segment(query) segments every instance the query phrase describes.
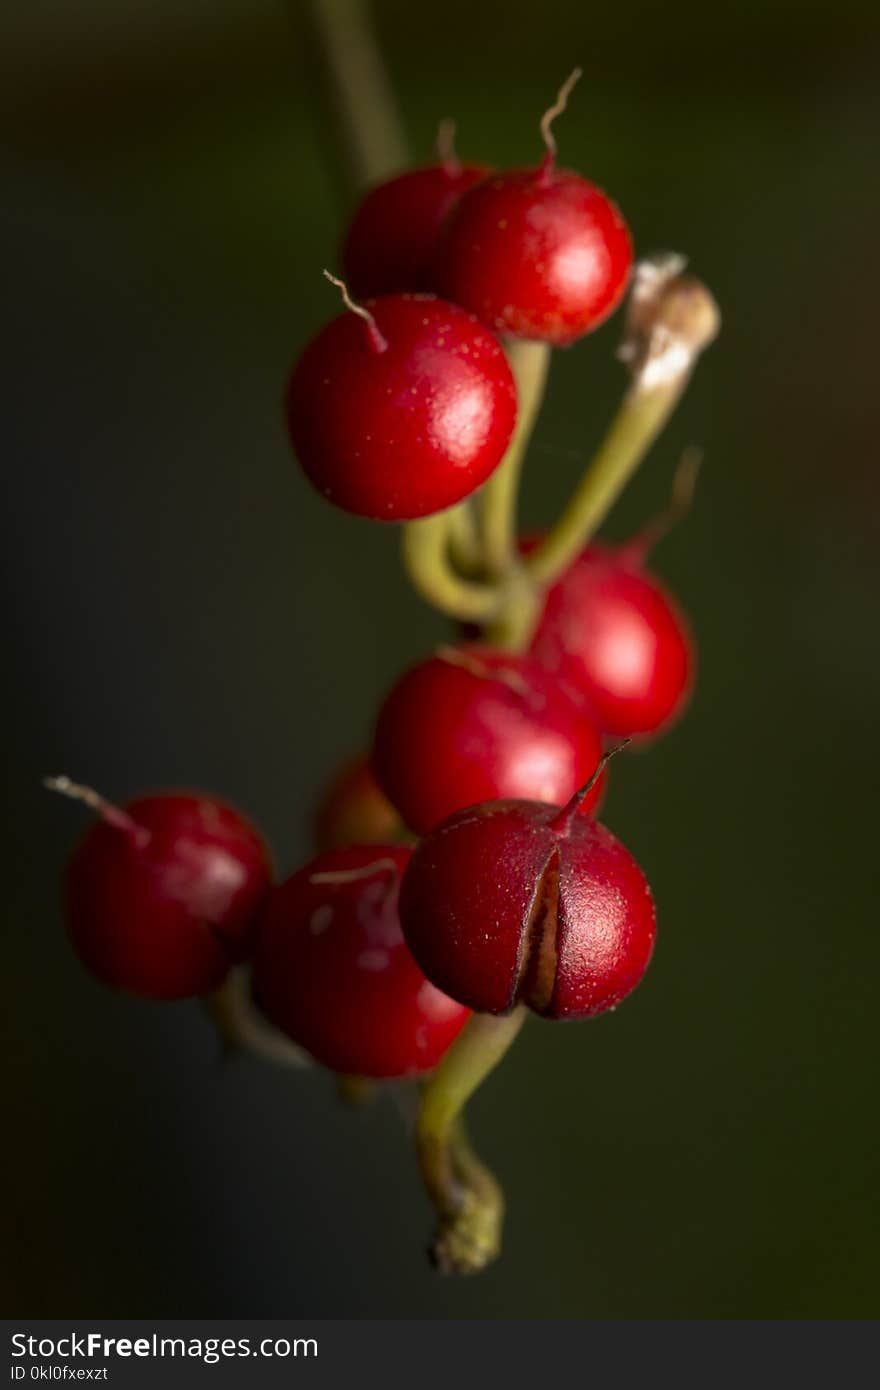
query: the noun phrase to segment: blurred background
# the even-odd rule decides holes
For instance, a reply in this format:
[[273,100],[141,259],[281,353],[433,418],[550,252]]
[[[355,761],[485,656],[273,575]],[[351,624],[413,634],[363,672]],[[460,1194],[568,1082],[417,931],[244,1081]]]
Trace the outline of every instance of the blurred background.
[[[123,799],[146,787],[193,784],[230,797],[263,824],[286,871],[308,853],[310,807],[335,764],[364,746],[378,699],[403,663],[428,650],[446,631],[402,583],[396,533],[336,514],[311,492],[289,457],[278,401],[292,357],[337,304],[319,269],[332,262],[350,198],[316,79],[305,4],[263,0],[36,0],[4,11],[2,40],[4,339],[8,743],[4,1155],[13,1226],[2,1295],[6,1315],[591,1318],[876,1317],[877,1057],[880,503],[876,369],[880,20],[875,6],[840,0],[832,7],[758,0],[727,6],[452,0],[429,12],[408,0],[375,0],[375,16],[416,158],[428,159],[438,118],[457,118],[461,154],[503,165],[537,159],[537,119],[575,62],[586,72],[558,132],[562,159],[608,188],[627,214],[639,249],[679,248],[718,296],[726,321],[668,432],[613,515],[607,533],[622,537],[662,503],[679,450],[694,441],[707,453],[696,508],[655,558],[693,617],[700,644],[700,685],[689,717],[651,751],[617,762],[604,817],[644,864],[659,903],[661,941],[647,982],[619,1013],[587,1025],[532,1024],[472,1108],[477,1144],[504,1181],[510,1203],[505,1258],[474,1282],[441,1282],[422,1259],[431,1219],[393,1102],[356,1114],[338,1106],[329,1080],[240,1060],[223,1068],[197,1005],[155,1007],[106,994],[78,968],[62,937],[58,875],[86,814],[40,789],[42,774],[65,771]],[[614,323],[556,359],[523,497],[530,525],[552,519],[609,417],[622,383]]]

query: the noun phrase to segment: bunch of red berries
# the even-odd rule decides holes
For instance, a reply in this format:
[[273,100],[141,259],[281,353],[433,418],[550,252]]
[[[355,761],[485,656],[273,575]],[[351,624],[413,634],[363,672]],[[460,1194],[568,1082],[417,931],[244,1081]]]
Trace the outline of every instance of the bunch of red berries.
[[[69,933],[83,963],[108,984],[157,999],[208,996],[228,1033],[245,1026],[230,1012],[227,978],[234,965],[250,962],[253,1000],[276,1029],[338,1076],[388,1079],[428,1074],[416,1136],[420,1162],[440,1223],[432,1253],[442,1268],[479,1269],[498,1252],[502,1203],[497,1185],[467,1144],[459,1114],[468,1096],[505,1049],[528,1009],[552,1019],[585,1018],[614,1008],[642,979],[654,946],[655,914],[649,886],[630,852],[596,820],[612,742],[656,736],[682,712],[693,682],[693,643],[678,605],[645,566],[658,524],[619,546],[590,542],[592,534],[675,405],[697,356],[718,328],[714,302],[676,257],[658,257],[633,271],[630,234],[615,204],[583,176],[557,167],[551,121],[564,107],[573,78],[541,123],[546,152],[537,167],[500,172],[458,162],[449,149],[438,164],[402,174],[368,192],[352,218],[342,249],[344,310],[307,345],[290,377],[284,404],[294,451],[311,482],[335,505],[372,520],[403,522],[406,567],[421,593],[457,622],[459,638],[405,671],[381,705],[370,755],[343,769],[316,815],[316,857],[278,887],[261,837],[239,813],[208,796],[172,794],[141,798],[121,810],[60,778],[52,784],[85,800],[101,814],[70,863],[67,897]],[[515,494],[552,349],[572,344],[610,316],[632,282],[623,352],[632,376],[617,417],[560,522],[545,535],[525,539],[516,533]]]

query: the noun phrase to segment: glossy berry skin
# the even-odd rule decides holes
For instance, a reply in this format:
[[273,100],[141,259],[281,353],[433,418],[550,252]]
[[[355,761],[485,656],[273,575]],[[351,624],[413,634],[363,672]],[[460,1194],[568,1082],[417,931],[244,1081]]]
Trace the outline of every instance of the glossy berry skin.
[[468,1019],[469,1011],[440,992],[424,978],[404,941],[398,914],[399,881],[412,852],[405,847],[368,845],[330,851],[318,856],[275,891],[259,930],[254,965],[254,994],[269,1019],[322,1064],[339,1073],[382,1078],[401,1077],[429,1070],[436,1064]]
[[310,481],[327,499],[347,511],[376,520],[402,521],[431,514],[459,502],[487,480],[506,450],[516,419],[516,387],[506,358],[496,338],[463,309],[431,296],[400,294],[369,301],[366,306],[374,324],[349,311],[330,322],[308,345],[292,373],[286,396],[287,421],[293,446]]
[[167,1000],[203,995],[220,985],[232,965],[248,957],[256,922],[269,892],[271,869],[267,847],[253,826],[234,809],[205,794],[168,793],[142,797],[129,803],[122,814],[131,829],[100,820],[89,830],[72,857],[66,879],[67,930],[76,953],[90,972],[107,985],[145,997]]
[[435,289],[437,247],[444,221],[461,195],[488,173],[484,165],[461,165],[452,161],[428,167],[410,170],[371,189],[358,206],[349,225],[342,250],[343,273],[350,292],[359,298],[403,291],[430,291]]
[[503,1014],[520,1001],[549,1019],[574,1019],[597,1015],[617,1005],[640,981],[650,960],[655,936],[655,913],[650,890],[641,870],[626,848],[602,824],[549,806],[526,801],[504,801],[466,809],[447,820],[419,845],[405,876],[401,894],[401,921],[411,951],[428,977],[443,990],[475,1010]]
[[616,736],[649,736],[667,728],[683,710],[692,690],[695,660],[694,646],[687,621],[668,591],[641,564],[638,547],[593,545],[588,548],[549,590],[531,645],[531,656],[549,672],[584,692],[603,731]]
[[[462,807],[501,797],[526,797],[563,803],[588,780],[601,754],[600,737],[591,716],[579,701],[531,660],[475,644],[445,649],[406,672],[387,696],[378,717],[372,762],[381,787],[410,829],[421,835]],[[599,782],[584,803],[585,812],[595,809],[603,791]]]
[[490,177],[467,192],[457,204],[446,227],[439,257],[439,288],[500,333],[566,346],[597,327],[616,307],[624,294],[633,260],[629,231],[619,211],[601,190],[577,174],[548,165],[539,168],[515,170]]
[[359,844],[372,844],[397,839],[402,829],[400,818],[379,787],[367,758],[360,757],[345,764],[332,780],[318,806],[314,822],[314,837],[317,848],[323,850]]

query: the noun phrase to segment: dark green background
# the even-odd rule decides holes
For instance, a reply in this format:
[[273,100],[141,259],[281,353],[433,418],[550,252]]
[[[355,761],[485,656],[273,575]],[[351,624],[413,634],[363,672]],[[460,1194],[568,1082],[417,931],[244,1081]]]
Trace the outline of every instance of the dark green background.
[[[3,1311],[34,1316],[861,1317],[877,1315],[877,845],[880,540],[876,111],[880,26],[873,5],[676,5],[377,0],[379,25],[415,150],[426,156],[438,116],[456,115],[461,152],[503,164],[537,157],[536,118],[575,61],[586,73],[559,133],[563,159],[607,186],[628,213],[640,249],[681,248],[718,295],[726,320],[673,425],[611,521],[622,536],[664,498],[677,452],[693,440],[707,450],[697,510],[656,557],[691,612],[700,641],[701,681],[690,717],[654,750],[617,764],[604,817],[637,853],[656,889],[662,935],[648,981],[617,1015],[580,1027],[534,1023],[474,1106],[474,1130],[511,1200],[505,1259],[475,1282],[440,1282],[422,1262],[429,1216],[393,1103],[356,1115],[338,1107],[327,1079],[272,1071],[245,1059],[223,1070],[196,1006],[154,1007],[105,994],[78,969],[63,940],[57,901],[59,868],[84,816],[39,790],[40,774],[64,770],[123,798],[146,786],[194,783],[237,800],[264,824],[286,869],[306,853],[308,809],[333,763],[363,744],[378,699],[399,667],[445,631],[402,585],[395,533],[335,514],[311,493],[289,458],[278,405],[291,357],[336,305],[319,269],[332,260],[346,205],[303,38],[302,9],[258,0],[108,4],[36,0],[8,19],[3,55],[4,472],[12,495],[3,550],[10,596],[6,968],[5,1192],[14,1220]],[[546,522],[572,485],[621,388],[614,324],[557,359],[525,490],[528,521]]]

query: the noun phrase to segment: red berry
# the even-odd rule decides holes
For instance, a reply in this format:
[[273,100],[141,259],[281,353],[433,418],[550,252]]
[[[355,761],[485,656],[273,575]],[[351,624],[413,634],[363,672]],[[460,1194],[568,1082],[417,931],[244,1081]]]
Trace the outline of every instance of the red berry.
[[629,231],[618,209],[600,189],[574,172],[557,169],[547,160],[540,168],[515,170],[489,178],[469,190],[457,204],[446,227],[439,256],[439,289],[495,330],[518,337],[542,340],[557,346],[566,346],[598,326],[615,308],[624,294],[633,257]]
[[398,916],[399,881],[412,853],[406,847],[368,845],[322,853],[275,891],[259,930],[254,965],[254,991],[260,1005],[273,1022],[325,1066],[339,1073],[378,1077],[399,1077],[432,1069],[467,1021],[468,1010],[444,995],[425,979],[405,944]]
[[531,645],[531,656],[549,672],[585,693],[602,730],[613,735],[646,735],[658,733],[681,713],[693,687],[694,647],[686,619],[661,583],[642,567],[639,546],[613,547],[595,544],[589,547],[547,592],[544,608]]
[[[120,810],[87,791],[81,798],[100,811],[102,818],[90,829],[70,860],[66,884],[67,928],[74,948],[85,966],[106,985],[155,999],[174,999],[206,994],[220,985],[232,965],[248,956],[256,920],[269,892],[271,869],[267,847],[253,826],[236,810],[205,794],[169,793],[139,797]],[[79,796],[80,789],[58,778],[56,788]]]
[[[460,808],[503,797],[524,797],[556,802],[566,801],[591,773],[601,752],[599,735],[585,707],[531,660],[477,645],[445,649],[405,673],[386,698],[377,723],[373,759],[377,780],[410,829],[421,835]],[[584,803],[587,810],[595,808],[603,790],[598,784]]]
[[655,936],[655,913],[649,886],[631,854],[603,825],[575,814],[575,801],[564,810],[530,801],[501,801],[461,811],[438,827],[418,846],[402,884],[400,911],[405,937],[418,963],[435,985],[475,1010],[503,1014],[520,1001],[549,1019],[581,1018],[610,1010],[640,982],[650,960]]
[[402,829],[399,817],[377,784],[368,758],[362,757],[345,764],[339,771],[322,798],[315,815],[314,836],[318,849],[323,850],[359,844],[373,844],[396,839]]
[[307,347],[294,370],[287,389],[286,408],[291,440],[306,474],[317,489],[342,509],[377,520],[405,520],[423,516],[456,504],[482,484],[499,463],[507,447],[516,418],[516,389],[508,362],[497,340],[461,308],[429,296],[400,294],[369,301],[368,310],[343,313],[324,328]]
[[435,288],[435,260],[438,241],[444,221],[460,196],[488,173],[484,165],[459,165],[454,159],[434,166],[411,170],[377,186],[367,193],[353,215],[342,249],[343,272],[351,292],[358,296],[374,296],[400,291],[427,291]]

